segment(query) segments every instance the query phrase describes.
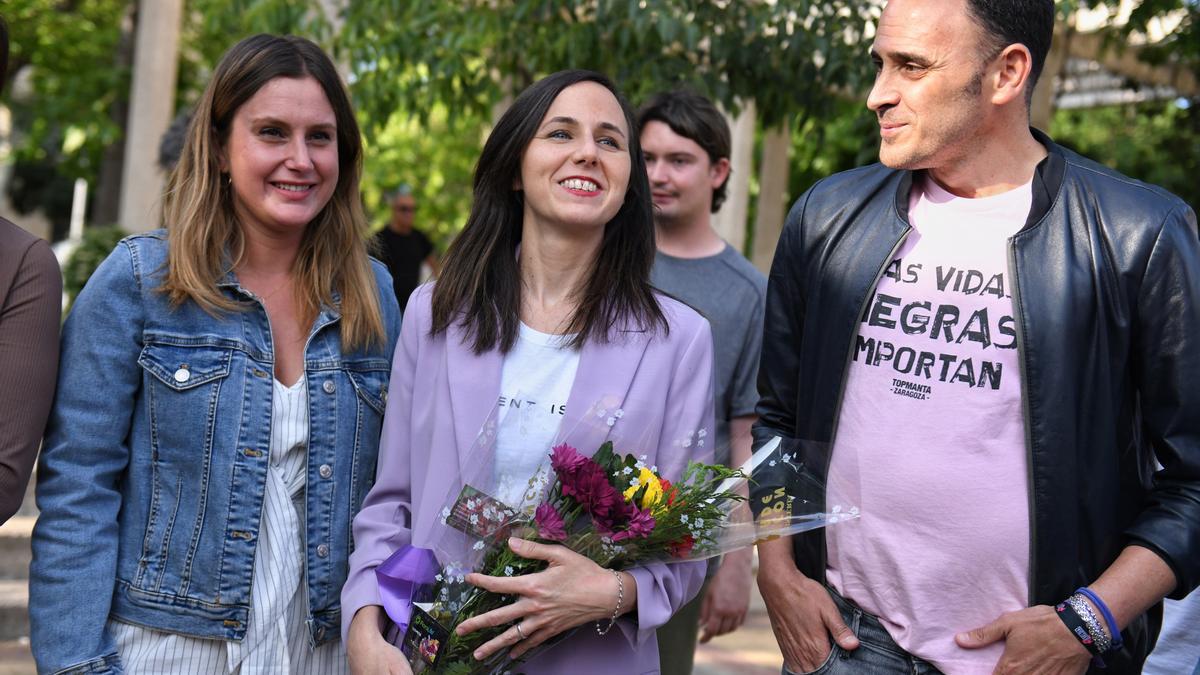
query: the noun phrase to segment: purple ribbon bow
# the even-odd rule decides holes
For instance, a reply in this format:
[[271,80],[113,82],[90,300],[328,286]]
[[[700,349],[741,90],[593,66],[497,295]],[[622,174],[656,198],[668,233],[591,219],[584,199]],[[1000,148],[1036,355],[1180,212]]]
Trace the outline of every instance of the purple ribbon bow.
[[375,569],[383,606],[388,616],[397,627],[400,635],[404,634],[410,621],[414,595],[419,586],[432,584],[439,567],[438,562],[432,551],[428,549],[407,545],[394,553]]

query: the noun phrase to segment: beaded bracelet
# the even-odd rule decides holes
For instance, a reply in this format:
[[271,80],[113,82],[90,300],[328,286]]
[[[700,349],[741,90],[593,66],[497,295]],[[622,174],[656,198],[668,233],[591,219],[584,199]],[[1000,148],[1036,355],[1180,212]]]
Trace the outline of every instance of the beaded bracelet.
[[618,596],[616,605],[607,625],[602,628],[599,620],[596,621],[595,627],[598,635],[603,636],[607,634],[612,628],[616,621],[623,603],[624,592],[623,591],[623,581],[619,573],[614,570],[609,570],[613,574],[617,581],[618,585]]
[[1076,590],[1076,594],[1079,594],[1087,598],[1100,612],[1108,626],[1108,632],[1111,637],[1111,650],[1120,650],[1123,645],[1122,637],[1115,618],[1107,606],[1094,591],[1085,586]]

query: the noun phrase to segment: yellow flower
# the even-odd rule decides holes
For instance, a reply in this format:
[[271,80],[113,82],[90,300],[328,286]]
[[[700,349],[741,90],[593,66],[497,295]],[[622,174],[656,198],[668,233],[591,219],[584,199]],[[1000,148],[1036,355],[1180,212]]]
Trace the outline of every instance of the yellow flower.
[[646,509],[658,503],[663,498],[663,491],[661,481],[650,469],[643,467],[638,476],[638,482],[626,490],[623,494],[627,501],[632,501],[637,492],[644,487],[645,491],[642,496],[641,507]]

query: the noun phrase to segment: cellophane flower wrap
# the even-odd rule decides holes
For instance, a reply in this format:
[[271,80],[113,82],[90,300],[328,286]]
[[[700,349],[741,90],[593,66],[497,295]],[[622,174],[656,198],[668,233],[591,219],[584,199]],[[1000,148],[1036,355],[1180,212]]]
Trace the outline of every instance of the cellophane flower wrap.
[[[504,649],[483,662],[473,658],[474,650],[509,628],[511,624],[457,636],[453,629],[464,621],[511,603],[516,598],[486,591],[466,583],[465,576],[472,571],[492,576],[517,576],[540,572],[548,563],[517,556],[506,543],[513,536],[566,547],[609,569],[623,570],[654,562],[691,561],[711,558],[765,539],[786,536],[858,517],[857,507],[840,504],[825,510],[825,489],[783,439],[770,439],[738,469],[692,460],[680,476],[667,477],[639,451],[638,441],[612,437],[593,447],[577,447],[563,440],[541,449],[545,461],[533,475],[515,478],[494,464],[495,439],[500,427],[513,421],[494,412],[471,450],[470,474],[448,498],[440,514],[441,532],[425,553],[438,562],[425,578],[409,578],[400,585],[411,602],[390,602],[383,592],[385,611],[401,629],[390,636],[406,654],[415,673],[492,674],[516,672],[519,666]],[[752,490],[750,477],[758,467],[770,467],[771,488]],[[706,430],[698,430],[690,440],[700,456],[712,456]],[[380,570],[403,564],[402,556],[414,554],[408,546],[380,566]],[[529,659],[568,635],[571,630],[527,652],[521,661]],[[561,425],[563,430],[596,423],[590,415]],[[378,570],[381,586],[396,582]],[[607,416],[608,425],[622,412],[618,409]]]

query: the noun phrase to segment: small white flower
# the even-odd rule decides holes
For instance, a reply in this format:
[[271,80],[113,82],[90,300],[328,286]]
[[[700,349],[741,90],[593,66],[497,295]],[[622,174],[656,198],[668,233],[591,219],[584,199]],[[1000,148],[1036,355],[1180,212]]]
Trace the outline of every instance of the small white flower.
[[696,526],[700,528],[704,526],[704,520],[701,518],[697,518],[695,522]]
[[625,466],[622,472],[624,475],[628,475],[632,473],[633,473],[633,471],[632,467]]
[[706,429],[701,428],[697,433],[698,437],[702,438],[706,436],[708,434],[707,433]]
[[469,499],[466,504],[467,508],[471,509],[475,509],[477,506],[477,502],[473,499]]
[[473,546],[474,551],[475,550],[482,550],[485,546],[484,542],[481,540],[476,542]]
[[849,512],[851,516],[852,516],[856,517],[860,515],[860,511],[858,507],[852,507]]
[[685,524],[689,522],[689,516],[685,514],[680,517],[680,521]]
[[683,441],[683,447],[687,448],[692,446],[692,439],[689,437]]
[[619,419],[624,416],[623,415],[624,413],[622,409],[619,408],[614,411],[613,416]]
[[777,462],[775,460],[771,460],[769,463],[769,466],[772,467],[776,466]]
[[478,515],[473,514],[469,517],[469,521],[471,525],[478,525],[479,519]]
[[615,417],[611,417],[611,416],[607,418],[606,422],[607,426],[614,426],[617,418]]
[[512,576],[513,572],[514,571],[512,566],[507,566],[504,568],[504,572],[505,576]]
[[703,447],[705,442],[703,439],[701,439],[697,441],[697,446],[699,447]]
[[440,574],[435,575],[435,580],[439,582],[443,581],[443,575],[439,573]]
[[605,417],[607,411],[602,408],[597,411],[597,418],[601,418]]
[[659,472],[657,465],[653,465],[651,468],[651,471],[656,474]]
[[635,478],[632,478],[629,484],[630,487],[635,487],[640,485],[640,481],[638,477],[633,477]]
[[449,507],[445,507],[441,512],[441,516],[443,520],[449,517],[451,513],[451,511]]

